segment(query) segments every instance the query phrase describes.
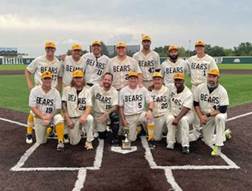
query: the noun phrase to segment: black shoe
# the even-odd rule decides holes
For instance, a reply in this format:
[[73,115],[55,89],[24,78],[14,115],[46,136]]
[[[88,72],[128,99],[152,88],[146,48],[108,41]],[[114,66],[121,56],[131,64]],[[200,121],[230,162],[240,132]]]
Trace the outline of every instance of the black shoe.
[[106,139],[107,135],[106,136],[107,132],[105,131],[103,132],[98,132],[99,136],[98,135],[99,139]]
[[190,152],[189,147],[185,146],[186,147],[182,147],[182,153],[187,154],[191,153]]
[[119,140],[117,139],[112,139],[111,144],[114,146],[119,146]]

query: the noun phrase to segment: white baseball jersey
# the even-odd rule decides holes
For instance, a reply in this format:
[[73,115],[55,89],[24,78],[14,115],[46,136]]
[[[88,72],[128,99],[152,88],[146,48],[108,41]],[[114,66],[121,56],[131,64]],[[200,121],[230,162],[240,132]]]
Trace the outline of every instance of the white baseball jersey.
[[75,61],[72,57],[73,56],[66,56],[64,61],[63,62],[62,66],[63,68],[63,82],[64,86],[66,86],[70,85],[72,78],[72,72],[76,70],[79,70],[84,71],[84,62],[83,58],[79,58],[81,59],[79,61]]
[[159,116],[161,116],[168,113],[169,111],[170,93],[169,88],[163,85],[160,90],[157,90],[153,89],[150,93],[154,103],[153,113],[154,117]]
[[127,56],[123,61],[119,60],[117,56],[110,60],[109,67],[109,72],[113,74],[113,81],[112,86],[116,88],[117,90],[122,88],[126,86],[127,84],[128,76],[128,72],[130,71],[134,71],[140,73],[141,73],[141,71],[138,64],[136,60],[131,57]]
[[124,108],[124,113],[126,116],[129,115],[133,115],[142,113],[145,109],[145,104],[148,103],[148,104],[153,101],[148,90],[144,87],[137,87],[136,89],[132,89],[128,87],[130,86],[125,86],[127,87],[122,88],[119,94],[119,106],[123,106]]
[[101,85],[97,84],[93,86],[92,86],[90,90],[92,95],[93,101],[93,111],[99,113],[103,113],[110,109],[114,106],[117,106],[118,104],[118,91],[113,87],[112,87],[107,91],[105,91],[103,87]]
[[67,110],[69,114],[70,117],[80,117],[84,111],[85,111],[87,106],[92,106],[91,97],[91,93],[88,87],[83,87],[82,91],[77,94],[77,91],[75,87],[72,87],[68,86],[63,89],[62,101],[66,101],[67,105]]
[[146,55],[141,51],[137,52],[132,57],[138,61],[138,64],[142,72],[143,76],[143,80],[146,81],[151,81],[152,79],[152,74],[155,70],[156,69],[160,68],[160,58],[158,53],[152,50]]
[[93,53],[87,53],[83,55],[83,57],[85,64],[84,70],[85,74],[85,79],[87,83],[95,84],[99,84],[100,81],[103,75],[104,74],[109,71],[108,70],[109,59],[106,55],[102,55],[99,57],[97,59]]
[[45,93],[41,85],[37,85],[39,86],[36,86],[31,90],[29,98],[29,107],[35,107],[39,109],[42,113],[47,114],[45,113],[49,114],[55,112],[55,110],[61,109],[61,99],[60,94],[57,89],[53,88],[50,89],[49,92]]
[[187,87],[185,86],[183,91],[179,93],[177,93],[177,90],[175,86],[173,86],[171,90],[171,96],[170,100],[171,108],[171,114],[177,116],[181,111],[183,107],[185,107],[191,109],[193,108],[193,96],[191,90]]
[[204,57],[200,58],[196,55],[193,56],[188,59],[188,67],[190,72],[191,78],[191,83],[196,86],[207,81],[207,75],[208,71],[214,69],[218,69],[218,67],[213,57],[210,56],[206,54]]
[[209,113],[215,110],[214,108],[218,109],[221,106],[229,105],[229,100],[228,95],[226,90],[223,86],[219,84],[217,88],[213,90],[214,91],[210,93],[207,86],[207,83],[203,83],[196,87],[194,94],[194,101],[199,102],[199,104],[201,111],[205,113]]
[[36,58],[27,66],[27,70],[33,74],[34,74],[34,80],[36,85],[38,85],[42,84],[41,78],[41,74],[45,71],[49,71],[52,72],[53,76],[52,81],[52,87],[56,87],[58,83],[58,77],[61,77],[62,75],[62,68],[61,64],[57,58],[56,57],[52,60],[54,61],[50,61],[45,57],[47,56],[40,56]]
[[186,73],[188,69],[187,68],[187,63],[184,59],[180,58],[179,57],[175,63],[171,62],[169,58],[168,57],[161,65],[161,72],[164,78],[164,82],[166,86],[173,84],[174,80],[173,78],[174,74],[178,72],[182,73]]

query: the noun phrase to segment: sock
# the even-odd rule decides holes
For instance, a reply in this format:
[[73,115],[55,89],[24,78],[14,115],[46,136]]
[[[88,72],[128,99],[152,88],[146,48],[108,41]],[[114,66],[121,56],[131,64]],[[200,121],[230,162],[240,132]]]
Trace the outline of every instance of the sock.
[[33,129],[32,126],[33,128],[34,119],[33,115],[30,113],[28,116],[27,121],[27,125],[28,125],[26,130],[27,132],[27,134],[32,134]]
[[64,124],[62,123],[60,123],[56,125],[55,129],[57,134],[58,140],[58,142],[62,142],[63,144],[64,132]]

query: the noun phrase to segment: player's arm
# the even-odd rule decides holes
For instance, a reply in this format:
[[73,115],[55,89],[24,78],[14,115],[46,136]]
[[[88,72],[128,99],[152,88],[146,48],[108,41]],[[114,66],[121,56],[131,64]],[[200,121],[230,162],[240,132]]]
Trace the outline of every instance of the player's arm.
[[80,119],[80,123],[84,124],[86,121],[88,116],[91,112],[92,110],[92,106],[86,106],[86,108],[82,115],[81,115]]
[[27,86],[29,90],[30,91],[33,87],[32,73],[29,71],[27,70],[29,69],[25,69],[25,76],[27,84]]
[[173,120],[173,125],[178,125],[178,124],[182,117],[186,115],[190,110],[191,109],[183,106],[179,114],[176,116],[174,122]]
[[64,118],[66,121],[67,125],[71,130],[74,126],[74,124],[70,117],[69,112],[68,114],[67,103],[66,101],[62,101],[62,106]]
[[56,89],[60,92],[61,92],[62,88],[62,82],[63,84],[62,79],[62,77],[58,77],[58,81]]
[[119,112],[120,118],[122,122],[122,124],[125,128],[128,124],[128,123],[125,116],[124,111],[124,107],[123,106],[119,106]]

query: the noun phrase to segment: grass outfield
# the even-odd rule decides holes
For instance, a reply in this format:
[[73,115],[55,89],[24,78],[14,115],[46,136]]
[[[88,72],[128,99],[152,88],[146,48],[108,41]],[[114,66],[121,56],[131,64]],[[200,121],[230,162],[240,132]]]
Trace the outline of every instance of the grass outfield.
[[2,65],[0,65],[0,70],[3,70],[1,71],[6,70],[24,70],[25,69],[27,65],[19,64],[14,65],[8,64],[4,65],[6,64]]
[[[28,88],[27,90],[25,79],[23,75],[0,75],[0,89],[4,91],[0,91],[0,107],[8,108],[19,111],[27,112],[29,111],[28,104]],[[252,92],[252,75],[226,75],[221,78],[221,82],[227,90],[229,95],[230,101],[231,106],[241,105],[240,104],[252,102],[251,92]]]
[[218,64],[218,66],[220,69],[224,69],[225,71],[225,69],[234,70],[252,70],[252,63],[250,64]]

